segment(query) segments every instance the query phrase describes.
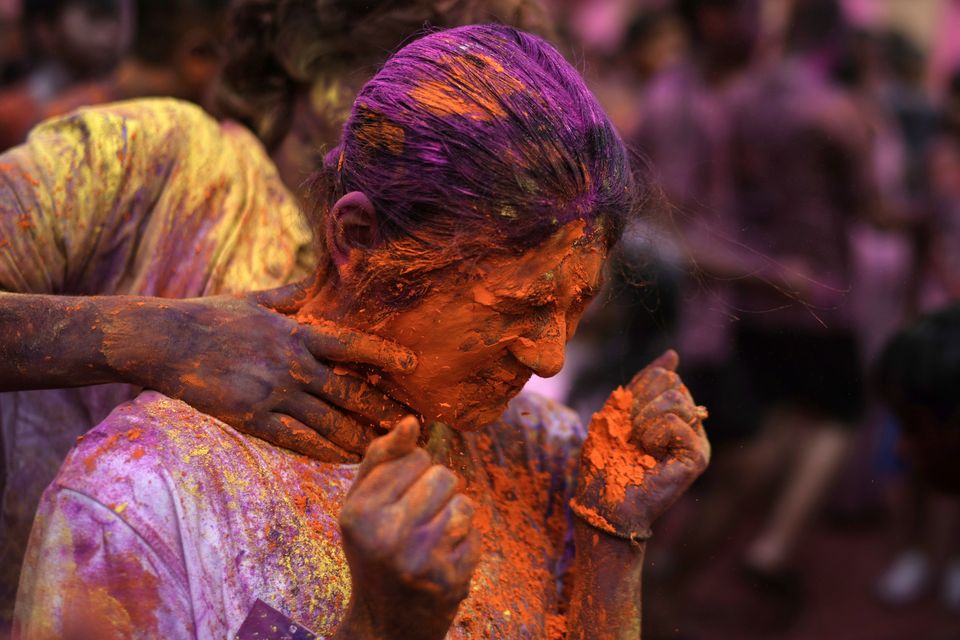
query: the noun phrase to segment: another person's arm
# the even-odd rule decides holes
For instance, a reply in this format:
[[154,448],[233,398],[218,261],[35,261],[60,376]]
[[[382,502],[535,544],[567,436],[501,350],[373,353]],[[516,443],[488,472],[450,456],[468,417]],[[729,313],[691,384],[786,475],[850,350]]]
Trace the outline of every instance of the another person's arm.
[[307,454],[318,455],[323,442],[311,429],[357,455],[364,449],[354,434],[369,434],[369,429],[335,429],[327,404],[334,403],[375,423],[399,418],[399,408],[358,379],[340,375],[319,360],[353,360],[391,371],[413,364],[413,356],[396,346],[348,332],[299,328],[258,306],[278,307],[277,292],[249,298],[198,299],[176,302],[158,298],[96,297],[130,290],[177,298],[285,284],[300,267],[298,254],[310,239],[292,199],[286,194],[263,152],[248,132],[218,123],[197,108],[169,100],[132,102],[84,111],[38,126],[25,144],[0,154],[0,354],[0,391],[123,382],[147,386],[184,401],[240,429]]
[[345,453],[359,454],[368,443],[370,431],[329,406],[343,407],[372,423],[398,420],[404,411],[360,378],[336,371],[322,359],[368,364],[395,373],[415,366],[415,358],[405,350],[379,338],[337,327],[303,326],[259,303],[280,303],[279,291],[242,297],[224,296],[178,300],[130,296],[64,296],[0,293],[0,391],[69,387],[118,382],[139,385],[182,400],[240,430],[317,458],[343,461]]

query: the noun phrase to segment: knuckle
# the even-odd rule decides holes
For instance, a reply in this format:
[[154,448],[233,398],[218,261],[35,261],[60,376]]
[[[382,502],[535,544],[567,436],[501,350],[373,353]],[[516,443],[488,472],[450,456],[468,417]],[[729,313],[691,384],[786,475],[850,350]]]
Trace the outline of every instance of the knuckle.
[[357,529],[363,517],[361,511],[356,504],[358,501],[348,499],[344,504],[339,517],[339,522],[341,530],[344,534],[350,533]]
[[429,454],[423,448],[417,448],[406,455],[410,460],[418,466],[429,466],[431,462]]
[[451,509],[457,511],[465,517],[471,519],[475,516],[476,508],[472,499],[462,493],[457,493],[451,500]]
[[681,392],[675,388],[671,388],[663,394],[663,398],[669,405],[682,405],[686,404],[686,400]]
[[365,454],[365,459],[375,462],[377,460],[385,456],[389,445],[389,441],[385,439],[390,435],[389,435],[379,437],[373,440],[369,446]]
[[449,469],[444,466],[435,464],[431,466],[428,471],[432,474],[432,480],[444,485],[455,485],[457,482],[457,476]]

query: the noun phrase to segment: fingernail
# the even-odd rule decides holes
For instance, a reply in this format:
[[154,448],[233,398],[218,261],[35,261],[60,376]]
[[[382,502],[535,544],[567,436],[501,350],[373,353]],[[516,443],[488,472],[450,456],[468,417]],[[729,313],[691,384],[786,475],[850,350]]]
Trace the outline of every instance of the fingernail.
[[405,355],[398,358],[399,372],[404,373],[409,373],[415,370],[418,364],[417,356],[413,352],[409,352]]
[[400,432],[398,436],[405,439],[415,437],[419,430],[419,423],[415,416],[411,415],[406,415],[396,425],[394,430]]

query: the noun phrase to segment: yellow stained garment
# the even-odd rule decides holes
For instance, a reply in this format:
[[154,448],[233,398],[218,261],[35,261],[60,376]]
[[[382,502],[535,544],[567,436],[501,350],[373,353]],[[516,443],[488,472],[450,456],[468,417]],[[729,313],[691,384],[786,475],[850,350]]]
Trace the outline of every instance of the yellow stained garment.
[[[256,137],[239,125],[218,122],[194,105],[170,99],[148,99],[88,108],[38,126],[24,144],[0,155],[0,290],[25,293],[78,294],[126,294],[187,297],[272,288],[306,275],[311,268],[310,229]],[[7,466],[0,526],[0,621],[9,615],[17,574],[38,499],[76,439],[134,393],[126,385],[105,385],[97,387],[0,394],[0,427]]]
[[87,109],[44,123],[32,132],[27,143],[0,155],[0,289],[19,292],[99,294],[130,293],[178,297],[275,287],[308,270],[310,232],[294,201],[279,180],[273,166],[255,137],[239,125],[218,123],[197,107],[168,98],[125,102]]

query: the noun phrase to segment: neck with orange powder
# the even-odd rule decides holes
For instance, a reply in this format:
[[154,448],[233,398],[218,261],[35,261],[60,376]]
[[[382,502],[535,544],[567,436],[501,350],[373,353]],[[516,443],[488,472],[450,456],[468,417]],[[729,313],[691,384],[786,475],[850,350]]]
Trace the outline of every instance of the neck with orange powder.
[[[297,309],[287,311],[301,324],[320,326],[325,325],[355,328],[369,332],[373,323],[373,314],[368,312],[363,306],[358,306],[350,296],[343,295],[346,285],[334,265],[330,264],[325,267],[321,267],[315,278],[315,285],[306,292],[305,298]],[[368,384],[378,387],[380,391],[403,406],[408,405],[382,386],[383,374],[360,365],[353,365],[341,363],[334,368],[334,372],[341,375],[352,375],[366,380]],[[345,416],[346,412],[335,405],[331,404],[330,409]],[[373,435],[380,435],[382,431],[371,425],[369,428]],[[371,422],[372,416],[364,416]],[[340,267],[349,270],[352,266]],[[410,413],[417,414],[415,410],[411,409]],[[351,265],[357,261],[352,258]],[[383,336],[389,338],[394,336]]]

